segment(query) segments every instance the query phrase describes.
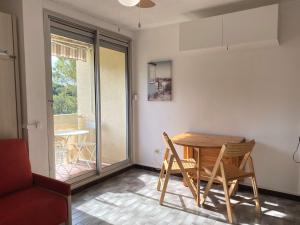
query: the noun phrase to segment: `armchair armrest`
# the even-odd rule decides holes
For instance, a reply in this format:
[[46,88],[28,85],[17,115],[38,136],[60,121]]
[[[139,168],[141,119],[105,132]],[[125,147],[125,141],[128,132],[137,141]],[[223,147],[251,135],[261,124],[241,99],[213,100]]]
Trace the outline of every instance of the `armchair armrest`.
[[40,175],[33,173],[32,172],[33,178],[33,184],[50,190],[61,194],[66,196],[70,196],[71,194],[71,188],[70,184],[65,183],[51,178]]

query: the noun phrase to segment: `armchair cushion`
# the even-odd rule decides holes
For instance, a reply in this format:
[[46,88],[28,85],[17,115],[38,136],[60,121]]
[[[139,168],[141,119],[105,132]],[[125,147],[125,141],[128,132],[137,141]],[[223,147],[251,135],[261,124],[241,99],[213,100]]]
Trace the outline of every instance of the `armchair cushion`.
[[38,187],[27,188],[27,189],[10,194],[0,198],[0,225],[31,225],[35,224],[50,225],[57,225],[62,223],[67,220],[67,202],[66,198],[54,193]]
[[32,176],[30,164],[27,150],[25,141],[16,139],[9,140],[0,140],[0,175],[1,179],[0,186],[0,196],[19,190],[21,190],[32,186]]

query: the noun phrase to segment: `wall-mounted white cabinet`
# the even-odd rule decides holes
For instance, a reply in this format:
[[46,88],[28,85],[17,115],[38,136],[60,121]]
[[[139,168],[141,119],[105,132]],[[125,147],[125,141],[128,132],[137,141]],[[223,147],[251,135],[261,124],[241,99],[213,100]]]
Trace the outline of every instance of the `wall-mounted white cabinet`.
[[179,29],[179,49],[182,51],[198,49],[219,48],[219,47],[228,48],[233,48],[237,46],[244,46],[248,45],[252,46],[261,45],[269,45],[278,44],[278,4],[266,6],[242,11],[241,11],[213,17],[210,17],[180,24]]
[[5,138],[19,138],[22,136],[21,131],[20,117],[19,90],[19,83],[17,59],[15,58],[17,50],[16,46],[15,19],[11,15],[0,12],[0,139]]
[[0,36],[0,54],[5,54],[13,55],[13,41],[12,36],[13,38],[13,32],[12,19],[11,15],[0,12],[0,29],[1,27]]
[[179,32],[179,38],[180,42],[179,47],[181,51],[188,50],[205,48],[222,47],[222,16],[216,16],[214,17],[210,17],[199,20],[184,23],[180,24]]
[[223,30],[224,44],[229,46],[241,45],[245,44],[264,43],[270,42],[271,43],[278,43],[278,4],[247,10],[228,14],[224,14],[223,21]]

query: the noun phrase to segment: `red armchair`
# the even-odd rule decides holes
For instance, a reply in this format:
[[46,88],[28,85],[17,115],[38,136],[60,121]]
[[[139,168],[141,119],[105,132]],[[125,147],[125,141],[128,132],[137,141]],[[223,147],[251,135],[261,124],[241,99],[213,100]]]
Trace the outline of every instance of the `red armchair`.
[[0,225],[50,225],[71,224],[71,192],[70,185],[47,177],[32,173],[29,160],[28,153],[25,142],[22,140],[12,139],[10,140],[0,140]]

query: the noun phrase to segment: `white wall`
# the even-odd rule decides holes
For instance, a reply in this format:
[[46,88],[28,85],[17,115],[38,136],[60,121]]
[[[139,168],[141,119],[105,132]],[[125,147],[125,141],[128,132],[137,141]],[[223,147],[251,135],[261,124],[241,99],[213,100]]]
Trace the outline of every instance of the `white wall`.
[[[24,108],[23,117],[24,115],[23,124],[31,123],[38,120],[42,126],[38,129],[32,129],[28,130],[28,139],[32,171],[45,175],[49,175],[48,145],[47,124],[46,82],[44,43],[43,16],[43,9],[45,8],[93,25],[112,30],[116,30],[116,27],[95,18],[68,8],[62,5],[46,0],[1,0],[0,6],[0,10],[6,11],[17,15],[20,22],[19,35],[21,37],[20,46],[21,52],[23,53],[21,67],[23,91],[23,104]],[[132,36],[132,32],[122,29],[121,33],[128,36]]]
[[45,67],[44,44],[43,21],[42,2],[35,0],[23,0],[23,17],[24,43],[25,75],[26,79],[25,83],[26,89],[27,120],[23,123],[32,123],[35,121],[39,121],[41,126],[39,129],[32,129],[28,130],[28,138],[30,158],[32,169],[35,172],[45,175],[49,175],[48,152],[47,121],[47,107],[46,96]]
[[[300,29],[298,22],[300,18],[300,1],[290,1],[280,4],[280,47],[248,49],[232,51],[217,51],[205,52],[197,51],[186,53],[179,52],[179,24],[145,30],[138,32],[135,53],[136,66],[135,79],[135,92],[139,94],[138,100],[135,104],[135,122],[136,126],[135,135],[135,159],[137,163],[149,166],[160,167],[163,151],[161,133],[166,130],[171,136],[186,131],[197,131],[201,132],[242,136],[255,139],[257,143],[254,152],[254,159],[259,187],[294,194],[300,194],[300,181],[299,166],[292,161],[292,155],[297,143],[300,132],[299,126],[300,108]],[[173,102],[147,102],[147,63],[159,59],[173,59]],[[155,153],[155,149],[161,149],[160,155]]]

